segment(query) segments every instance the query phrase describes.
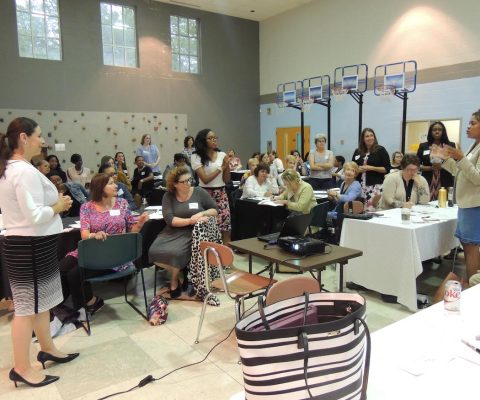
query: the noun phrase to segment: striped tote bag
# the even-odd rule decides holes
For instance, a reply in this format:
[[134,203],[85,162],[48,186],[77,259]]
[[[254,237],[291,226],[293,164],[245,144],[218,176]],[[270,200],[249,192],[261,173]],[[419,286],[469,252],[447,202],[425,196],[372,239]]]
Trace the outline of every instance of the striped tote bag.
[[236,326],[237,341],[242,363],[246,399],[296,400],[307,399],[337,400],[342,399],[366,399],[370,353],[370,334],[365,322],[366,308],[365,298],[355,293],[305,293],[304,295],[281,301],[263,308],[259,300],[259,310],[239,321]]

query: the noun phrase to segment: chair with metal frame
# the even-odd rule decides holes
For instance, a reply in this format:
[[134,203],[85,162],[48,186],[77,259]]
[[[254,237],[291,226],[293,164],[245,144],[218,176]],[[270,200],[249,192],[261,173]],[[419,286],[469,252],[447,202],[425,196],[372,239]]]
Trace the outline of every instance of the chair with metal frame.
[[[200,249],[203,255],[205,270],[204,269],[206,286],[209,293],[205,298],[203,305],[198,327],[195,343],[199,343],[199,337],[205,314],[208,300],[214,293],[214,290],[221,291],[225,291],[227,295],[235,301],[235,309],[236,321],[238,322],[244,310],[244,300],[250,298],[262,295],[269,286],[276,282],[274,279],[252,274],[237,269],[232,266],[234,257],[232,249],[222,244],[204,241],[200,243]],[[209,268],[219,268],[220,278],[210,282]],[[230,275],[225,275],[224,268],[230,266]]]
[[[144,276],[142,267],[138,269],[133,265],[124,270],[103,275],[91,278],[85,278],[85,269],[98,270],[107,270],[130,262],[138,259],[142,254],[142,236],[138,233],[126,233],[122,234],[108,236],[105,241],[90,239],[81,240],[78,244],[78,264],[80,268],[82,291],[84,293],[83,286],[84,280],[93,283],[119,279],[124,277],[124,295],[126,303],[145,319],[147,320],[148,307],[145,288]],[[140,272],[141,276],[145,306],[145,315],[131,302],[127,299],[127,290],[128,278]],[[89,336],[91,331],[88,313],[86,313],[87,325],[86,330]],[[86,300],[84,297],[84,307],[86,310]]]
[[317,279],[311,277],[297,276],[278,282],[271,286],[266,295],[265,301],[265,305],[270,305],[279,301],[303,295],[305,292],[312,293],[316,293],[320,292],[319,283]]

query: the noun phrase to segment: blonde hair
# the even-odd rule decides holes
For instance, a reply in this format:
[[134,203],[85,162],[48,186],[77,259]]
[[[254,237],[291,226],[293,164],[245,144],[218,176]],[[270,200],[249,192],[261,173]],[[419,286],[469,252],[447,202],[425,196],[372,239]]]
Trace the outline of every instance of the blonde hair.
[[344,172],[347,168],[353,169],[355,173],[355,176],[357,176],[359,172],[360,172],[359,167],[357,163],[353,161],[348,161],[350,162],[346,162],[343,166],[343,168]]
[[301,180],[299,173],[293,170],[287,170],[289,169],[285,170],[281,176],[284,181],[290,183],[299,183]]
[[287,155],[285,158],[286,163],[287,162],[291,162],[295,164],[296,160],[295,156],[291,155]]
[[250,168],[251,164],[251,163],[255,162],[259,163],[259,160],[256,158],[250,158],[247,163],[248,168]]

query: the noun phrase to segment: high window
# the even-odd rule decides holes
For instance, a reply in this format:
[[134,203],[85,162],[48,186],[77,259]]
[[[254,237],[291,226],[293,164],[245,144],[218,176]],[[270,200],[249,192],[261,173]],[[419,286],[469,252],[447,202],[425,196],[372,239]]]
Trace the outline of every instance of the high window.
[[199,20],[176,16],[170,16],[171,47],[172,55],[172,71],[198,74],[200,71],[200,55],[199,26]]
[[16,5],[17,27],[19,53],[20,57],[54,60],[62,60],[60,22],[58,4],[58,0],[15,0]]
[[126,67],[138,67],[137,56],[137,43],[136,36],[135,13],[134,8],[102,2],[100,5],[101,11],[102,40],[103,46],[103,60],[105,65],[121,66]]

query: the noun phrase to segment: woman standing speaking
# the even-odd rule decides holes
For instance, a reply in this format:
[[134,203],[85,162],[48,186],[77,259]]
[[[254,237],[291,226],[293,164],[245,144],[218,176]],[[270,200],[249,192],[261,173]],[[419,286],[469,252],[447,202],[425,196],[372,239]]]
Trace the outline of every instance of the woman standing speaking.
[[6,231],[3,253],[13,297],[15,316],[12,322],[12,333],[14,365],[10,372],[9,377],[14,383],[21,382],[34,387],[49,385],[60,378],[46,375],[32,368],[30,361],[30,344],[32,340],[32,331],[36,333],[41,349],[36,358],[44,365],[47,360],[62,363],[68,362],[77,357],[79,353],[69,354],[62,353],[56,348],[50,335],[49,318],[49,310],[63,300],[57,257],[57,243],[58,235],[63,229],[59,213],[70,209],[72,202],[70,197],[59,194],[55,186],[32,165],[29,160],[40,153],[44,143],[40,128],[35,121],[27,118],[15,118],[8,127],[6,135],[0,135],[0,206],[2,210]]

